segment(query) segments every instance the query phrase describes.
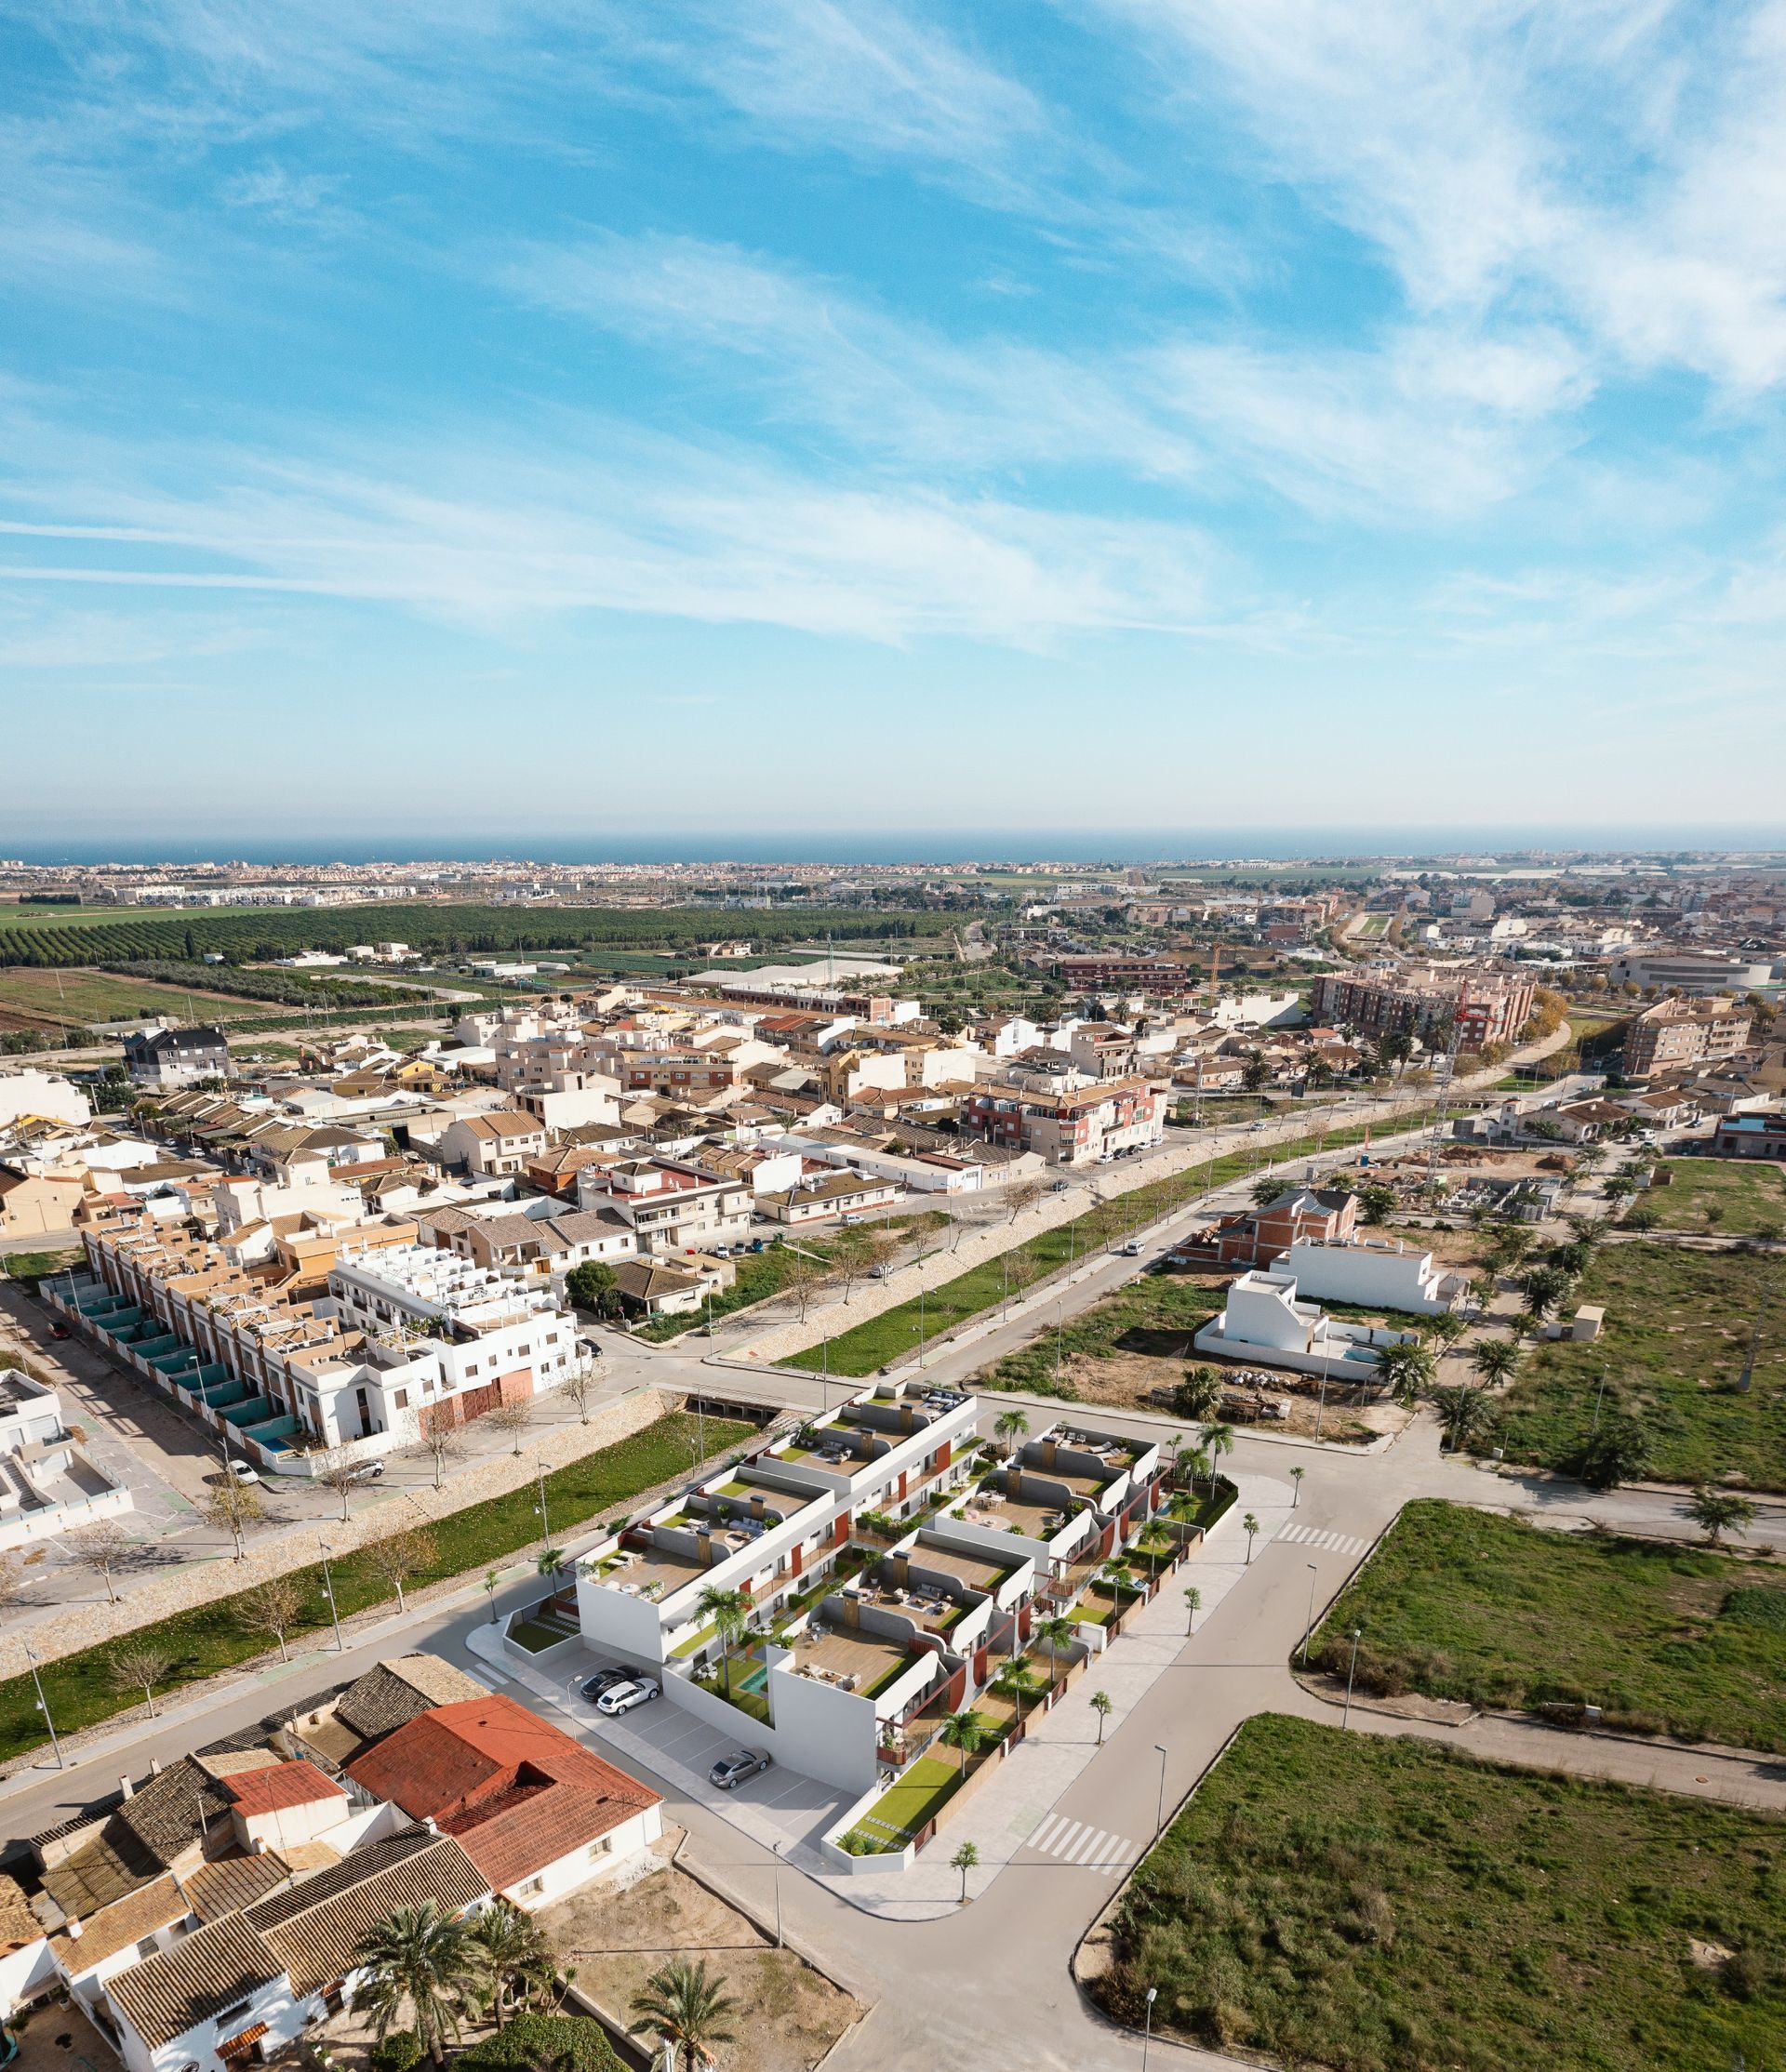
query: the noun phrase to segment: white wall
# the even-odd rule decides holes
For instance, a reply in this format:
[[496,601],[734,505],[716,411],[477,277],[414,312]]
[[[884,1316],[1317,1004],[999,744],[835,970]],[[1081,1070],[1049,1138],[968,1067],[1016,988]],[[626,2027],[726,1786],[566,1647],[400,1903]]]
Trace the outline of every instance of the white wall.
[[598,1839],[593,1844],[581,1846],[517,1884],[504,1889],[503,1895],[526,1911],[540,1909],[628,1862],[662,1835],[661,1808],[654,1804]]
[[75,1123],[90,1121],[91,1109],[86,1095],[60,1075],[47,1073],[33,1067],[0,1076],[0,1125],[9,1124],[22,1116],[33,1115]]
[[1431,1253],[1375,1244],[1330,1245],[1299,1240],[1273,1264],[1276,1268],[1295,1276],[1301,1295],[1319,1301],[1340,1301],[1423,1314],[1436,1314],[1447,1307],[1437,1291],[1442,1275],[1435,1273]]

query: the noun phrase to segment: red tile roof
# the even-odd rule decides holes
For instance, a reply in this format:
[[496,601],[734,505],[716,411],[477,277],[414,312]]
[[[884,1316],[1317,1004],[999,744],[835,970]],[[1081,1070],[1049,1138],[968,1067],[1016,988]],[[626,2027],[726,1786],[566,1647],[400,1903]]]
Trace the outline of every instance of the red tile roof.
[[508,1889],[660,1801],[660,1796],[507,1696],[495,1695],[437,1707],[417,1717],[349,1765],[349,1775],[372,1793],[394,1801],[415,1819],[431,1818],[460,1843],[497,1892]]
[[306,1760],[293,1760],[233,1774],[223,1780],[223,1787],[242,1813],[250,1816],[330,1799],[346,1799],[345,1790]]

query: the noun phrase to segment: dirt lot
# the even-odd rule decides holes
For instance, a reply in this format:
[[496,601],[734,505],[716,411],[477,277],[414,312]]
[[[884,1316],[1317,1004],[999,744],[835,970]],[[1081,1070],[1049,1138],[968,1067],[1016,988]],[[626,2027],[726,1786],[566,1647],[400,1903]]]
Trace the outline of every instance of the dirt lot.
[[[1182,1379],[1188,1363],[1182,1357],[1156,1357],[1116,1349],[1100,1359],[1074,1354],[1063,1363],[1062,1374],[1085,1402],[1158,1411],[1164,1406],[1151,1399],[1154,1389],[1171,1389]],[[1362,1441],[1379,1432],[1400,1430],[1408,1422],[1408,1413],[1391,1402],[1350,1401],[1351,1391],[1329,1386],[1321,1435],[1327,1440]],[[1319,1378],[1284,1375],[1265,1393],[1282,1397],[1290,1404],[1288,1419],[1260,1419],[1260,1429],[1313,1437],[1320,1401]],[[1233,1371],[1219,1361],[1206,1361],[1193,1353],[1190,1363],[1209,1365],[1224,1375]],[[1246,1421],[1223,1412],[1217,1415],[1237,1424]]]
[[818,2064],[863,2009],[788,1949],[780,1950],[748,1919],[664,1857],[658,1868],[620,1892],[600,1882],[543,1911],[539,1919],[563,1964],[576,1966],[578,1988],[623,2023],[633,1996],[651,1971],[674,1954],[704,1959],[740,2007],[731,2025],[737,2039],[720,2053],[728,2072],[803,2072]]

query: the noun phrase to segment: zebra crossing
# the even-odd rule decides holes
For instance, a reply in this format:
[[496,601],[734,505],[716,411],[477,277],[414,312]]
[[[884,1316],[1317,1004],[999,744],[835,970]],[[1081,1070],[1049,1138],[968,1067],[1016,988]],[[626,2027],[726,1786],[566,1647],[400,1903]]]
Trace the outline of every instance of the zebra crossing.
[[1353,1556],[1362,1555],[1371,1544],[1367,1539],[1293,1523],[1282,1529],[1276,1536],[1279,1543],[1310,1547]]
[[1090,1870],[1102,1877],[1113,1878],[1123,1874],[1140,1853],[1140,1845],[1126,1837],[1067,1819],[1060,1814],[1049,1814],[1027,1839],[1027,1846],[1072,1866]]

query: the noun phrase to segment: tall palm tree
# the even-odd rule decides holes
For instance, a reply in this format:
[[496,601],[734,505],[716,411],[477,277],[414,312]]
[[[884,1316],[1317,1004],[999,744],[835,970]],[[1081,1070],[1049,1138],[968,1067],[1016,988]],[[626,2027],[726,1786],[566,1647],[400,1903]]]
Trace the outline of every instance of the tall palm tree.
[[1378,1372],[1396,1398],[1403,1402],[1412,1402],[1433,1381],[1434,1371],[1434,1358],[1427,1348],[1414,1341],[1405,1341],[1383,1348],[1379,1360]]
[[1013,1406],[1001,1413],[994,1423],[994,1437],[1004,1444],[1007,1457],[1015,1453],[1018,1441],[1027,1435],[1031,1428],[1029,1417],[1020,1408]]
[[989,1737],[990,1731],[987,1722],[976,1712],[967,1707],[948,1714],[940,1736],[945,1744],[958,1749],[961,1756],[961,1770],[964,1775],[968,1760],[978,1752]]
[[710,1978],[705,1959],[693,1965],[678,1959],[651,1973],[630,2005],[638,2019],[630,2026],[629,2034],[654,2032],[670,2047],[686,2072],[698,2072],[714,2060],[713,2045],[734,2041],[734,2032],[724,2026],[738,2011],[738,2002],[723,1992],[724,1978]]
[[1020,1659],[1007,1662],[1000,1671],[992,1687],[995,1692],[1013,1700],[1019,1723],[1023,1718],[1023,1699],[1033,1693],[1033,1679],[1026,1662]]
[[1204,1426],[1200,1436],[1202,1450],[1207,1453],[1211,1460],[1210,1480],[1210,1494],[1215,1494],[1216,1469],[1223,1456],[1233,1452],[1235,1442],[1233,1427],[1228,1423],[1214,1422]]
[[1488,1386],[1499,1387],[1509,1382],[1520,1365],[1522,1355],[1520,1347],[1514,1341],[1500,1339],[1483,1339],[1473,1348],[1470,1363]]
[[697,1605],[698,1614],[707,1616],[721,1640],[725,1692],[728,1701],[731,1695],[729,1671],[732,1649],[747,1629],[752,1602],[740,1589],[708,1587],[701,1589]]
[[1035,1639],[1047,1642],[1051,1651],[1057,1654],[1073,1643],[1075,1638],[1073,1622],[1063,1614],[1055,1614],[1037,1621],[1033,1629]]
[[369,2014],[376,2038],[382,2039],[400,2020],[406,2008],[412,2011],[412,2026],[435,2065],[444,2061],[444,2046],[459,2035],[465,1992],[477,1976],[466,1921],[442,1912],[432,1899],[412,1907],[400,1907],[372,1927],[357,1951],[357,1964],[367,1974],[353,1995],[353,2011]]
[[552,1972],[552,1959],[543,1936],[535,1921],[510,1902],[500,1898],[473,1923],[468,1938],[471,1961],[480,1972],[498,2030],[504,2026],[510,1986],[520,1986],[523,1997]]

